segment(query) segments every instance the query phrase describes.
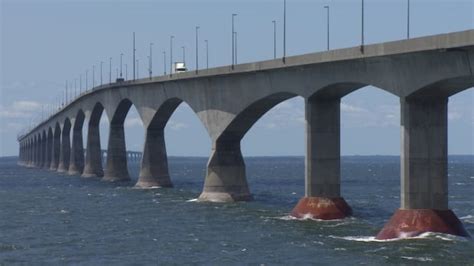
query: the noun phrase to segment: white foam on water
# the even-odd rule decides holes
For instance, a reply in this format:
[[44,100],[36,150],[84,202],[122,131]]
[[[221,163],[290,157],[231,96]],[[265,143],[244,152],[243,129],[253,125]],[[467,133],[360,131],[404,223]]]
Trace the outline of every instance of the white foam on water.
[[460,221],[461,220],[466,223],[469,223],[474,224],[474,216],[472,215],[468,215],[466,216],[460,217]]
[[472,179],[474,179],[474,176],[469,177]]
[[158,189],[162,188],[159,186],[143,187],[134,187],[136,186],[132,187],[132,189],[141,190],[147,190]]
[[409,260],[413,260],[423,262],[433,261],[433,259],[429,257],[415,257],[401,256],[401,258]]
[[329,235],[330,238],[348,240],[348,241],[367,242],[391,242],[408,240],[431,239],[439,239],[445,241],[470,241],[466,238],[452,235],[437,233],[430,232],[426,232],[414,237],[409,234],[410,233],[405,234],[398,238],[382,240],[377,239],[373,236],[351,236],[341,237],[337,236]]
[[454,184],[461,186],[465,185],[465,183],[458,182]]
[[[300,221],[304,221],[308,220],[321,222],[330,223],[344,221],[348,219],[349,218],[341,219],[326,220],[314,218],[313,215],[309,214],[305,214],[302,218],[299,218],[289,215],[284,216],[280,217],[274,217],[272,218],[282,220],[289,221],[293,221],[295,220]],[[343,224],[341,224],[337,224],[331,227],[335,227],[341,225]]]
[[59,213],[65,214],[69,213],[69,212],[63,209],[59,211],[61,212]]
[[197,202],[198,200],[198,198],[194,198],[196,199],[192,199],[185,201],[188,202]]

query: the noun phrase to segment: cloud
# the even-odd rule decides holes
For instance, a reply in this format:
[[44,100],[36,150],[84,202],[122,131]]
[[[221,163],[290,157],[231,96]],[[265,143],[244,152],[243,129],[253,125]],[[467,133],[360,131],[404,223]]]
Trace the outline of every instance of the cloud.
[[126,119],[124,123],[124,126],[128,128],[135,127],[143,127],[143,123],[141,119],[139,118],[128,118],[130,119]]
[[168,125],[172,130],[177,131],[188,128],[190,126],[187,124],[179,122],[169,121]]
[[11,105],[7,107],[3,106],[0,106],[0,117],[5,118],[31,118],[34,114],[38,114],[38,112],[41,112],[42,106],[42,104],[38,102],[32,101],[16,101],[11,104]]
[[341,103],[340,107],[342,112],[351,113],[364,113],[368,112],[368,110],[363,108],[352,105],[345,103]]
[[448,111],[448,120],[453,121],[459,120],[463,117],[462,113],[455,111]]

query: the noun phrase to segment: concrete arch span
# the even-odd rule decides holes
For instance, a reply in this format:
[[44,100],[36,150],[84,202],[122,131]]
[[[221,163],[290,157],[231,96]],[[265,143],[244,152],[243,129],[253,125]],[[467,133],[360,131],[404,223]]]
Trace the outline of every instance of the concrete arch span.
[[81,177],[87,178],[98,177],[103,177],[104,173],[102,165],[102,157],[100,137],[100,120],[104,111],[103,105],[99,102],[96,102],[89,111],[86,111],[86,115],[88,118],[87,139],[86,144],[86,152],[84,169]]
[[85,114],[83,110],[79,109],[74,117],[72,124],[72,139],[70,157],[70,161],[68,173],[70,175],[81,175],[84,169],[84,152],[82,130],[83,132],[83,126],[85,119]]

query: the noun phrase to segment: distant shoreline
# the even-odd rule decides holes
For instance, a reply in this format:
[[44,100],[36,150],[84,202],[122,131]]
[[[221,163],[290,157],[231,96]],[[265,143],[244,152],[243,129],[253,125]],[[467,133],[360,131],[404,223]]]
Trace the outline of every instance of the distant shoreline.
[[[401,156],[399,155],[343,155],[340,157],[345,158],[362,158],[367,157],[388,158],[396,158]],[[263,155],[259,156],[244,156],[244,158],[298,158],[304,158],[304,155],[274,155],[272,156]],[[168,156],[168,158],[181,159],[179,158],[188,159],[207,159],[210,157],[206,156]],[[448,157],[474,157],[474,154],[449,154]],[[18,156],[5,156],[1,157],[0,155],[0,159],[11,159],[18,158]]]

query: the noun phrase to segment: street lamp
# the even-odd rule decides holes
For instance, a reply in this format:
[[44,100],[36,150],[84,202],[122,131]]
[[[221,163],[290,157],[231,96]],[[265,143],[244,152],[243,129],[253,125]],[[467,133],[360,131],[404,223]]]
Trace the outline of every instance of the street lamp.
[[205,40],[206,46],[206,68],[209,69],[209,53],[208,40]]
[[139,79],[139,59],[136,59],[135,64],[136,62],[136,78]]
[[166,72],[167,67],[166,66],[166,51],[163,51],[163,55],[164,69],[163,67],[164,71],[164,75],[168,74]]
[[136,54],[135,39],[135,32],[133,32],[133,78],[135,81],[135,62]]
[[79,90],[80,90],[79,94],[82,94],[82,74],[80,74],[79,85]]
[[201,28],[198,26],[196,26],[195,31],[196,35],[195,33],[196,41],[196,73],[198,72],[199,68],[199,61],[198,61],[199,59],[198,54],[199,56],[198,49],[198,30]]
[[361,51],[363,54],[364,50],[364,0],[360,0],[362,1],[361,12]]
[[237,49],[238,51],[237,46],[238,43],[237,38],[237,32],[234,32],[235,36],[234,38],[235,40],[235,64],[238,64],[238,58]]
[[329,25],[330,21],[330,7],[328,6],[324,6],[324,7],[327,11],[327,50],[331,49],[330,48],[330,23]]
[[93,68],[93,72],[92,75],[93,73],[92,84],[93,84],[92,88],[96,87],[95,86],[95,65],[93,65],[92,70]]
[[410,0],[407,0],[407,39],[410,39]]
[[110,57],[109,60],[109,82],[111,85],[112,81],[112,57]]
[[286,0],[284,0],[284,13],[283,20],[284,18],[283,24],[284,22],[283,31],[283,63],[285,63],[286,59]]
[[238,15],[236,14],[232,14],[232,69],[234,68],[235,60],[235,46],[234,48],[235,43],[234,38],[235,31],[234,22],[234,18]]
[[128,80],[128,65],[126,62],[125,67],[125,80]]
[[101,61],[100,64],[100,84],[103,85],[103,61]]
[[85,87],[85,92],[87,92],[88,86],[88,70],[86,70],[85,75],[86,73],[85,78],[86,82]]
[[173,42],[174,36],[170,36],[170,75],[174,74],[173,73],[173,68],[172,70],[173,66]]
[[152,77],[152,49],[153,43],[150,43],[149,48],[149,76],[151,80]]
[[273,48],[274,52],[274,59],[276,59],[276,20],[274,20],[272,21],[273,25],[273,44],[274,50]]
[[182,48],[182,61],[186,66],[185,61],[185,46],[180,47]]
[[120,56],[120,77],[121,79],[123,75],[122,74],[122,63],[123,53],[121,53]]

